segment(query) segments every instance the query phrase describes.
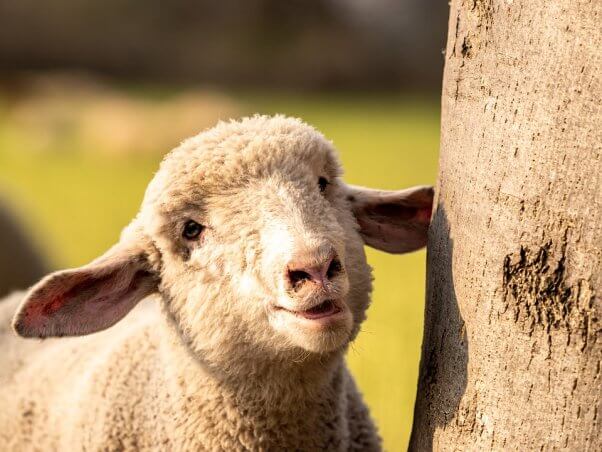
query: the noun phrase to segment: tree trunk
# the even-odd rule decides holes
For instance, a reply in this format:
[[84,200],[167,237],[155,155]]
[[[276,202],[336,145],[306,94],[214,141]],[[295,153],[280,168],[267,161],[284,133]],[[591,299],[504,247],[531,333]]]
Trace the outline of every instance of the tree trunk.
[[416,451],[440,450],[601,451],[602,342],[600,338],[602,310],[602,186],[601,181],[602,103],[602,0],[452,0],[443,88],[440,168],[437,203],[429,236],[427,299],[420,377],[410,449]]

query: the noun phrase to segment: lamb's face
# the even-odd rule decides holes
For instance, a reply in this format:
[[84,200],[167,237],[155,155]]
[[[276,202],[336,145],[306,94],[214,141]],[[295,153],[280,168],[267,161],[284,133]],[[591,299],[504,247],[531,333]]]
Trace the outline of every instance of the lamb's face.
[[160,250],[163,262],[162,289],[168,301],[168,307],[199,352],[210,353],[216,350],[223,352],[234,344],[238,350],[242,344],[277,352],[302,349],[313,352],[327,352],[345,346],[357,331],[369,302],[371,279],[358,226],[351,209],[347,188],[339,177],[339,166],[330,144],[316,131],[296,121],[278,119],[261,123],[251,132],[244,130],[244,140],[231,131],[218,144],[206,139],[188,141],[166,160],[149,190],[143,213],[150,227],[146,230]]
[[120,242],[95,261],[81,268],[53,273],[31,289],[15,318],[14,327],[21,336],[42,337],[89,334],[109,327],[126,315],[139,300],[156,291],[162,295],[166,314],[187,345],[207,363],[231,367],[235,363],[250,363],[252,370],[261,356],[287,362],[307,353],[337,353],[355,336],[366,313],[372,281],[362,244],[393,253],[412,251],[425,245],[433,192],[430,186],[387,192],[348,186],[342,181],[334,150],[320,133],[298,120],[281,117],[256,117],[220,125],[187,141],[167,156],[149,187],[139,215],[123,233]]

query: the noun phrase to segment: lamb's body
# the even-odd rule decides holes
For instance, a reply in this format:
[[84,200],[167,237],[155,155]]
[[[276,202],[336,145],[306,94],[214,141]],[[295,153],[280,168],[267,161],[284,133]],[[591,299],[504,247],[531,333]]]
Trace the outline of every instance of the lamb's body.
[[[159,299],[146,300],[121,322],[109,330],[81,338],[51,339],[44,341],[24,341],[15,336],[10,327],[10,320],[23,294],[16,294],[0,303],[0,347],[3,351],[0,367],[0,450],[174,450],[379,450],[379,441],[368,413],[343,362],[338,362],[323,387],[300,391],[298,378],[289,380],[283,375],[276,385],[252,387],[259,382],[250,375],[247,388],[239,387],[236,393],[204,372],[181,344],[168,331],[169,327],[158,307]],[[275,391],[267,405],[264,393]]]

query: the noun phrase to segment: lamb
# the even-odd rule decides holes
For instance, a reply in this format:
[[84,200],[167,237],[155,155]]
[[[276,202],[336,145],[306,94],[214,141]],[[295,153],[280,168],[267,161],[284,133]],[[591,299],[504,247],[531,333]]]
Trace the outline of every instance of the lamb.
[[[299,120],[281,116],[258,116],[223,123],[186,141],[167,155],[149,186],[140,210],[114,247],[89,265],[50,274],[25,294],[15,294],[0,304],[0,346],[5,351],[0,366],[0,450],[381,450],[380,438],[344,361],[345,350],[358,333],[370,301],[372,280],[363,245],[399,254],[425,246],[433,195],[432,188],[423,186],[401,191],[386,192],[345,185],[333,145],[313,128]],[[24,341],[9,332],[9,317],[20,304],[12,325],[19,336],[46,339]]]

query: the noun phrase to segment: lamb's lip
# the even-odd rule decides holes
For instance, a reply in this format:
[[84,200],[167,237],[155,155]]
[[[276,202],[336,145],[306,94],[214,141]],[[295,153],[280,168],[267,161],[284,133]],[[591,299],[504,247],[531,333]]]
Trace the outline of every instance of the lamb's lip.
[[[334,299],[325,299],[304,310],[293,310],[280,305],[274,305],[273,308],[278,311],[286,312],[300,318],[307,320],[320,320],[333,317],[340,313],[344,310],[342,303],[338,300]],[[326,303],[330,303],[331,307],[323,312],[311,312]]]

